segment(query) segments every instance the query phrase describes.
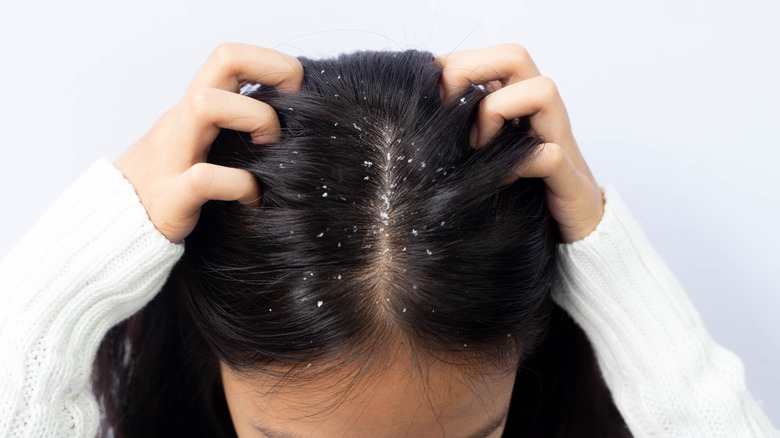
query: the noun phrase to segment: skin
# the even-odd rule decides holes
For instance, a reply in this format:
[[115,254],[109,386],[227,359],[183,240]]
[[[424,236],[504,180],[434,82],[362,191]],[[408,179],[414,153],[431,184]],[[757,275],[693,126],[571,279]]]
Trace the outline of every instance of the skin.
[[[360,438],[371,436],[392,438],[412,436],[460,438],[499,438],[503,432],[515,377],[515,372],[497,372],[475,377],[462,374],[456,367],[436,362],[424,367],[424,377],[414,367],[408,357],[402,357],[357,383],[343,373],[328,373],[302,385],[277,387],[278,380],[260,375],[241,375],[222,364],[222,381],[231,415],[239,438],[301,438],[305,437],[336,438]],[[343,394],[349,395],[342,400],[333,398]]]
[[[150,130],[113,163],[134,187],[153,224],[167,239],[178,244],[195,228],[203,204],[209,200],[236,201],[256,207],[260,196],[258,182],[246,171],[205,163],[209,147],[222,127],[250,133],[256,146],[279,140],[279,119],[268,105],[237,93],[247,81],[276,87],[280,92],[300,92],[304,72],[296,58],[270,49],[243,44],[224,43],[215,50],[200,69],[181,101],[162,115]],[[353,388],[357,396],[342,403],[335,411],[323,413],[322,406],[344,391],[338,384],[344,376],[334,375],[319,380],[320,385],[284,387],[273,396],[267,391],[278,383],[254,376],[240,376],[223,367],[223,381],[232,419],[240,437],[278,438],[258,430],[253,424],[299,436],[337,437],[384,436],[390,437],[413,436],[465,438],[491,420],[502,420],[509,402],[514,375],[489,373],[469,380],[450,367],[432,364],[426,368],[427,381],[412,373],[402,356],[374,380],[361,382]],[[519,178],[542,178],[546,184],[548,205],[566,244],[585,238],[596,228],[603,215],[604,202],[601,190],[581,154],[572,133],[568,115],[554,82],[541,74],[526,50],[517,44],[508,44],[477,50],[459,51],[435,59],[442,68],[441,93],[443,100],[451,99],[468,84],[483,84],[491,92],[481,102],[470,140],[474,148],[484,147],[507,120],[528,116],[533,130],[546,141],[537,149],[535,159],[504,177],[504,185]],[[503,425],[489,435],[477,436],[500,437]],[[311,400],[323,401],[311,406]]]

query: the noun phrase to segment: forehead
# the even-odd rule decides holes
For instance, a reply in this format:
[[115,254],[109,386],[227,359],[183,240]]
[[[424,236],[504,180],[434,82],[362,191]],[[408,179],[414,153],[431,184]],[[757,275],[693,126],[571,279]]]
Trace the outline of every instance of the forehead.
[[[509,372],[478,375],[462,373],[458,367],[441,363],[422,365],[403,360],[398,360],[386,364],[383,369],[374,369],[370,376],[356,379],[346,373],[332,373],[303,384],[286,385],[272,377],[238,375],[223,364],[222,369],[223,386],[233,422],[240,437],[296,438],[305,436],[330,437],[353,437],[376,436],[398,437],[411,436],[470,438],[473,433],[502,421],[508,409],[515,375]],[[263,435],[257,428],[268,432]]]

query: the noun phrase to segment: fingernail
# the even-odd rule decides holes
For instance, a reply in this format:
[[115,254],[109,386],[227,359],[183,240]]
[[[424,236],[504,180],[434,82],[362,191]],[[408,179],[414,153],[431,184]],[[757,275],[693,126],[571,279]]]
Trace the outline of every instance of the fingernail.
[[469,138],[469,145],[472,147],[476,147],[477,145],[479,135],[478,130],[476,124],[473,124],[471,128]]

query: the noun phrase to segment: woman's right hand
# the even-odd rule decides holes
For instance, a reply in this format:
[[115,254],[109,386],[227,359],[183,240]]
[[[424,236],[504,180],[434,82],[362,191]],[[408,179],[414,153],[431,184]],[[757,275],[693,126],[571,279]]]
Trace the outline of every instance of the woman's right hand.
[[150,130],[116,160],[114,165],[133,186],[155,227],[172,242],[179,243],[195,228],[202,205],[209,200],[238,201],[255,207],[260,196],[258,182],[248,171],[206,163],[210,146],[221,128],[250,132],[255,145],[279,140],[279,121],[275,112],[269,105],[238,93],[241,87],[248,82],[274,87],[281,92],[299,92],[302,86],[303,68],[296,58],[273,50],[244,44],[226,43],[216,48],[199,71],[180,102],[163,114],[155,123]]
[[540,177],[545,181],[549,209],[558,223],[563,243],[570,243],[584,238],[594,230],[603,217],[604,201],[601,190],[583,158],[572,133],[566,109],[553,81],[541,75],[527,51],[519,45],[509,44],[477,50],[456,52],[435,59],[443,69],[441,84],[444,99],[449,98],[471,84],[482,84],[493,90],[481,102],[471,139],[473,147],[483,147],[496,135],[506,120],[528,116],[534,132],[545,140],[534,159],[505,178],[504,185],[521,177]]

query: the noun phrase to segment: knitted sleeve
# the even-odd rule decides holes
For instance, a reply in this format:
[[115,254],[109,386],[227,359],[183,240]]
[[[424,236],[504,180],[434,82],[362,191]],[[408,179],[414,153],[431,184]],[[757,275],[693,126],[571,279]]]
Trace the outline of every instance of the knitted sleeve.
[[780,436],[746,389],[743,365],[737,356],[719,345],[709,336],[700,317],[674,276],[647,240],[613,187],[605,184],[601,186],[605,199],[605,215],[593,233],[578,242],[559,245],[559,277],[553,288],[553,298],[583,329],[593,346],[601,371],[615,402],[635,437],[757,437]]
[[171,269],[183,253],[183,244],[173,244],[154,227],[132,186],[108,160],[100,159],[63,192],[33,227],[10,252],[0,265],[0,437],[92,437],[96,434],[100,417],[97,403],[88,387],[92,363],[100,342],[109,329],[141,308],[161,289]]

